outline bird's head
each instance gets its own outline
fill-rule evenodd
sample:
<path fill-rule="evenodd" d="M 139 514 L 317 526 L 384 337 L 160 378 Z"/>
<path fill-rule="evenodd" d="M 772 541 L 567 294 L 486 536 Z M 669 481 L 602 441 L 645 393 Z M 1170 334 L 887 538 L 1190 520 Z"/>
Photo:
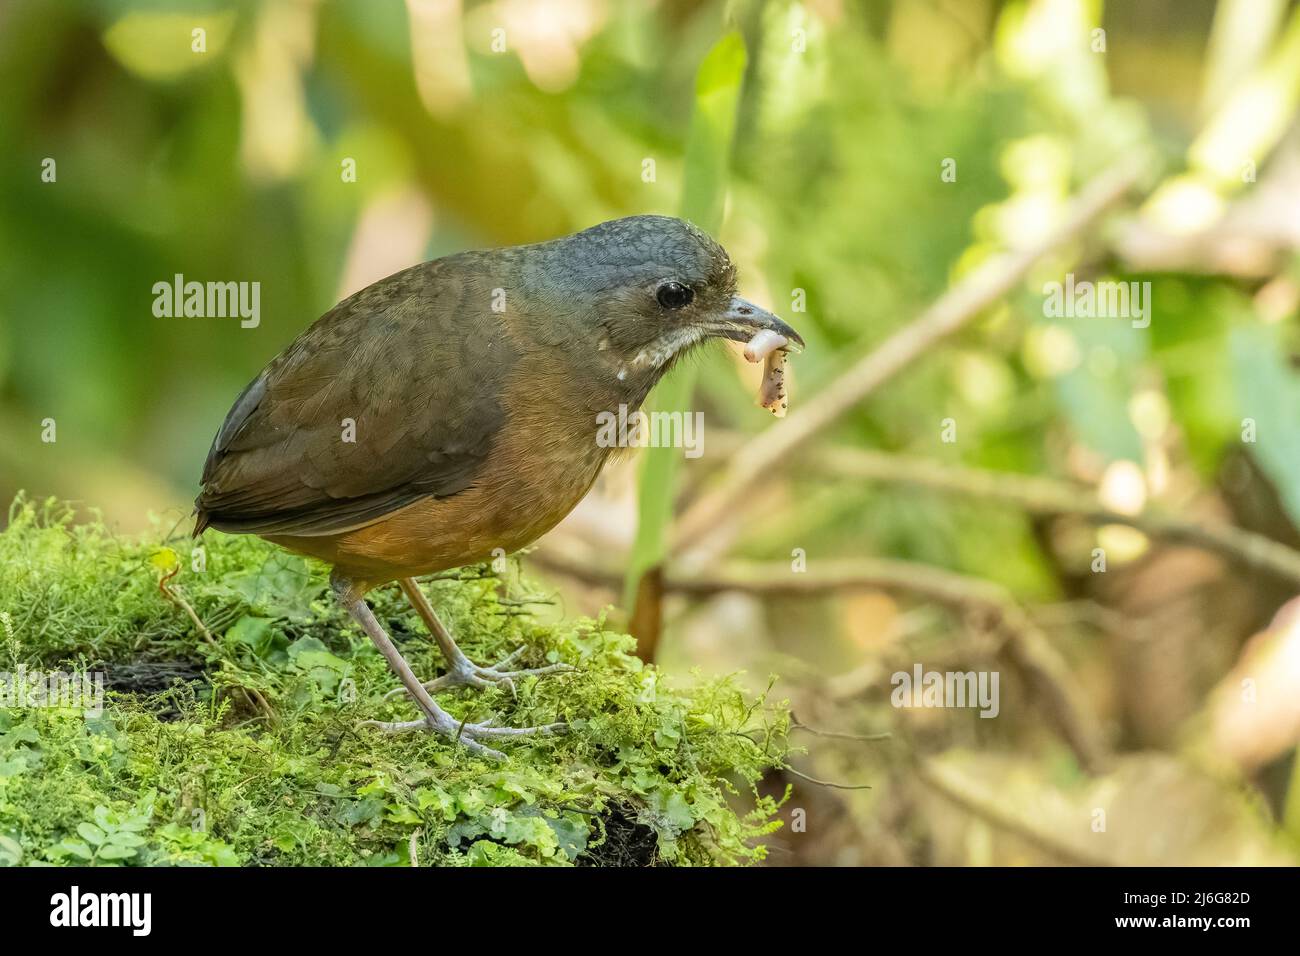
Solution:
<path fill-rule="evenodd" d="M 583 319 L 596 334 L 599 348 L 629 384 L 654 383 L 680 358 L 698 344 L 714 337 L 745 342 L 764 329 L 778 333 L 797 346 L 804 345 L 800 336 L 778 317 L 736 295 L 736 271 L 723 247 L 691 223 L 669 217 L 644 215 L 606 222 L 551 244 L 562 254 L 556 259 L 576 297 L 591 304 Z"/>

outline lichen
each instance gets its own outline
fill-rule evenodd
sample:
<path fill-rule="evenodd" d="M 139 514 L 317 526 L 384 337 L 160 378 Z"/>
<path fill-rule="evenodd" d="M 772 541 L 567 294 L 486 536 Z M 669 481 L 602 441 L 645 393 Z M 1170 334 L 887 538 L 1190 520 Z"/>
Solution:
<path fill-rule="evenodd" d="M 432 577 L 424 585 L 467 655 L 492 662 L 523 646 L 519 667 L 568 662 L 574 672 L 520 681 L 510 688 L 443 694 L 439 700 L 457 717 L 519 725 L 565 720 L 571 733 L 508 745 L 506 762 L 484 760 L 432 733 L 385 735 L 361 724 L 367 718 L 409 719 L 416 714 L 404 699 L 384 696 L 398 685 L 371 644 L 329 598 L 325 569 L 253 538 L 208 533 L 195 544 L 176 529 L 139 538 L 116 536 L 97 520 L 78 522 L 67 505 L 16 500 L 0 538 L 0 671 L 102 673 L 107 689 L 104 711 L 32 706 L 0 708 L 0 864 L 410 865 L 458 865 L 741 864 L 764 858 L 763 837 L 778 827 L 776 802 L 755 788 L 766 769 L 783 764 L 788 715 L 783 705 L 748 698 L 731 679 L 701 680 L 679 689 L 633 655 L 634 641 L 597 618 L 543 623 L 538 612 L 546 601 L 517 576 L 480 567 Z M 442 669 L 440 654 L 396 588 L 371 592 L 372 605 L 418 674 L 432 678 Z"/>

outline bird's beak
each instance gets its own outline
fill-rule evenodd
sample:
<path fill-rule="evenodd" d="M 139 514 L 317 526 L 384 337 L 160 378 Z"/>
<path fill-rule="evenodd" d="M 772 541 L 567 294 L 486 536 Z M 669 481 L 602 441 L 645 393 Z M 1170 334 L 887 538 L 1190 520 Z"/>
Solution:
<path fill-rule="evenodd" d="M 775 332 L 788 340 L 791 351 L 799 351 L 804 345 L 804 341 L 797 332 L 777 316 L 738 296 L 733 296 L 726 311 L 708 323 L 709 334 L 739 342 L 748 342 L 758 332 L 764 330 Z"/>

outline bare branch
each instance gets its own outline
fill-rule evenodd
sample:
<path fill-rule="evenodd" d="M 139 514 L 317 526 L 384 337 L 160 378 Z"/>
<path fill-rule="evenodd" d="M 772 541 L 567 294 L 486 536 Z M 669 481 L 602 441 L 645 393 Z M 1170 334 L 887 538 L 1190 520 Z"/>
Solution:
<path fill-rule="evenodd" d="M 1062 224 L 1040 242 L 991 258 L 955 284 L 918 317 L 872 350 L 790 415 L 782 427 L 766 429 L 743 446 L 730 461 L 718 485 L 687 510 L 678 521 L 673 538 L 674 552 L 693 544 L 718 523 L 755 484 L 795 460 L 793 454 L 900 371 L 931 350 L 939 342 L 958 331 L 1014 289 L 1038 260 L 1076 238 L 1140 181 L 1150 165 L 1146 154 L 1132 154 L 1090 182 L 1073 202 Z"/>
<path fill-rule="evenodd" d="M 1003 800 L 977 788 L 963 776 L 939 761 L 928 760 L 917 763 L 916 774 L 923 782 L 951 802 L 1000 829 L 1013 834 L 1047 854 L 1070 864 L 1088 866 L 1109 866 L 1111 861 L 1087 853 L 1043 829 L 1033 826 L 1024 815 L 1018 813 Z"/>
<path fill-rule="evenodd" d="M 1035 514 L 1076 516 L 1093 524 L 1116 524 L 1132 527 L 1152 537 L 1199 547 L 1293 582 L 1300 582 L 1300 552 L 1262 535 L 1222 523 L 1194 521 L 1148 509 L 1136 514 L 1120 513 L 1104 506 L 1092 488 L 1075 482 L 968 467 L 872 451 L 840 447 L 817 452 L 811 459 L 813 467 L 852 479 L 907 484 L 946 493 L 1005 502 Z"/>

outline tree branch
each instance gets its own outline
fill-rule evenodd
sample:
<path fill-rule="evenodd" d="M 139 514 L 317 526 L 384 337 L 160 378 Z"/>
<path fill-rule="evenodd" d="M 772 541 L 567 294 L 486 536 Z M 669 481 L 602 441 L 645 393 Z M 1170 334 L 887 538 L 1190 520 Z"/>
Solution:
<path fill-rule="evenodd" d="M 718 486 L 698 500 L 677 522 L 672 542 L 675 552 L 693 544 L 726 516 L 734 504 L 762 479 L 794 460 L 793 454 L 891 378 L 1012 291 L 1039 259 L 1078 237 L 1140 180 L 1149 167 L 1147 155 L 1134 153 L 1094 179 L 1074 199 L 1061 225 L 1041 241 L 1025 248 L 1009 251 L 989 260 L 957 282 L 920 315 L 859 360 L 794 413 L 780 427 L 767 429 L 748 441 L 730 461 Z"/>
<path fill-rule="evenodd" d="M 1038 515 L 1073 515 L 1094 524 L 1116 524 L 1132 527 L 1152 537 L 1195 546 L 1219 554 L 1254 569 L 1266 571 L 1288 581 L 1300 582 L 1300 552 L 1265 536 L 1226 524 L 1194 521 L 1148 509 L 1133 515 L 1106 508 L 1092 488 L 1075 482 L 954 465 L 874 451 L 841 447 L 823 450 L 812 456 L 812 467 L 846 478 L 911 485 L 936 491 L 1004 502 Z"/>
<path fill-rule="evenodd" d="M 921 781 L 954 804 L 1000 829 L 1013 834 L 1048 855 L 1073 865 L 1094 866 L 1110 866 L 1110 861 L 1088 853 L 1055 835 L 1028 823 L 1025 817 L 992 794 L 981 791 L 958 772 L 936 760 L 923 760 L 916 764 L 916 774 Z"/>

